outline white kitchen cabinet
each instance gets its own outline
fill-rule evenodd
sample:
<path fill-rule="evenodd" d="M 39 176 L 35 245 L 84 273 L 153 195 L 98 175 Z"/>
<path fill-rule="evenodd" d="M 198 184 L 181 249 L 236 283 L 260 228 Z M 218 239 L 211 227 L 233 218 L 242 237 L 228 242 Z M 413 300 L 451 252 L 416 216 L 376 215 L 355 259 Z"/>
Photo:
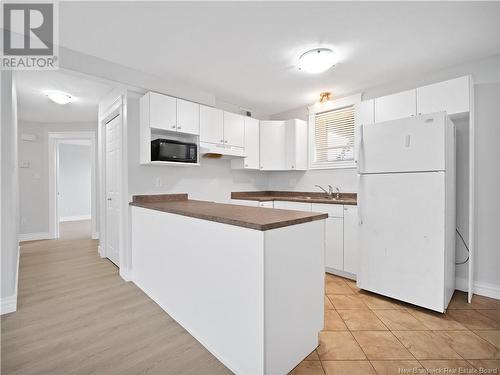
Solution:
<path fill-rule="evenodd" d="M 260 168 L 259 159 L 259 120 L 249 117 L 244 117 L 244 127 L 245 139 L 244 143 L 245 153 L 247 157 L 243 158 L 231 159 L 231 167 L 234 169 L 254 169 L 256 170 Z"/>
<path fill-rule="evenodd" d="M 229 112 L 223 111 L 224 144 L 239 147 L 244 147 L 245 137 L 245 129 L 244 116 L 237 114 Z"/>
<path fill-rule="evenodd" d="M 358 227 L 359 223 L 357 211 L 357 206 L 351 205 L 344 205 L 344 229 L 343 227 L 344 234 L 344 264 L 343 271 L 353 274 L 357 274 L 358 270 Z"/>
<path fill-rule="evenodd" d="M 311 203 L 302 202 L 280 201 L 274 201 L 274 208 L 281 209 L 293 210 L 310 212 L 312 211 L 312 207 Z"/>
<path fill-rule="evenodd" d="M 224 126 L 223 111 L 219 109 L 202 105 L 200 105 L 200 141 L 202 142 L 222 144 L 224 143 Z"/>
<path fill-rule="evenodd" d="M 446 111 L 448 115 L 451 115 L 468 112 L 470 111 L 470 76 L 464 76 L 458 78 L 429 85 L 417 88 L 417 114 L 426 114 L 443 111 Z"/>
<path fill-rule="evenodd" d="M 260 170 L 286 170 L 286 156 L 285 151 L 286 147 L 285 126 L 285 121 L 261 121 L 260 124 Z"/>
<path fill-rule="evenodd" d="M 344 270 L 344 263 L 344 218 L 330 217 L 324 222 L 326 223 L 325 234 L 325 266 L 327 271 L 334 270 Z"/>
<path fill-rule="evenodd" d="M 367 100 L 359 102 L 360 103 L 355 104 L 355 122 L 356 126 L 364 125 L 369 124 L 373 124 L 375 120 L 374 115 L 374 99 L 370 99 L 372 100 Z"/>
<path fill-rule="evenodd" d="M 196 103 L 180 99 L 177 99 L 176 106 L 177 104 L 177 115 L 176 130 L 180 132 L 198 135 L 199 134 L 200 116 L 200 105 Z"/>
<path fill-rule="evenodd" d="M 144 119 L 149 127 L 159 129 L 174 131 L 176 131 L 176 123 L 177 119 L 176 108 L 176 98 L 152 92 L 149 92 L 141 98 L 141 110 L 143 111 Z"/>
<path fill-rule="evenodd" d="M 416 89 L 405 91 L 375 99 L 374 104 L 375 122 L 377 123 L 402 118 L 410 117 L 416 115 Z"/>
<path fill-rule="evenodd" d="M 307 170 L 307 122 L 300 120 L 294 119 L 286 121 L 260 121 L 260 170 Z"/>
<path fill-rule="evenodd" d="M 285 170 L 307 170 L 308 163 L 307 162 L 307 124 L 305 121 L 297 119 L 287 120 L 285 124 Z"/>

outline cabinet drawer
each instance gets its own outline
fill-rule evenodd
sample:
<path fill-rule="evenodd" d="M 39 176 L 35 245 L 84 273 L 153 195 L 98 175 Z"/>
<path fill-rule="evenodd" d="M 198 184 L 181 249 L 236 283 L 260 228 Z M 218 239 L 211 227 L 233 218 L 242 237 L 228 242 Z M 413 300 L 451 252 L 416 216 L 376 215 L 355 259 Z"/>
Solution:
<path fill-rule="evenodd" d="M 342 204 L 323 204 L 313 203 L 311 208 L 312 212 L 324 213 L 328 213 L 329 217 L 343 218 L 343 212 L 344 212 Z"/>
<path fill-rule="evenodd" d="M 259 202 L 258 201 L 250 200 L 232 199 L 231 200 L 231 204 L 238 205 L 250 206 L 254 206 L 257 207 Z"/>

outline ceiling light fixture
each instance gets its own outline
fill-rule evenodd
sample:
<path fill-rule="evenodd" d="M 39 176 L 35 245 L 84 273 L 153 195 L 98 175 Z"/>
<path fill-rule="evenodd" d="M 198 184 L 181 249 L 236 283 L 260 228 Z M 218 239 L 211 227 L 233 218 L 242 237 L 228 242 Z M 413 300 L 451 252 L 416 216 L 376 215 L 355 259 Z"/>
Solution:
<path fill-rule="evenodd" d="M 64 105 L 70 103 L 73 99 L 71 95 L 61 92 L 55 91 L 51 91 L 53 92 L 47 92 L 46 94 L 49 99 L 58 104 Z"/>
<path fill-rule="evenodd" d="M 323 92 L 321 93 L 320 94 L 320 98 L 319 102 L 322 103 L 329 101 L 331 98 L 331 93 L 329 92 Z"/>
<path fill-rule="evenodd" d="M 325 71 L 329 69 L 334 66 L 337 61 L 337 57 L 336 53 L 332 50 L 327 48 L 317 48 L 308 51 L 302 54 L 299 58 L 299 70 L 305 71 L 309 73 L 320 73 Z"/>

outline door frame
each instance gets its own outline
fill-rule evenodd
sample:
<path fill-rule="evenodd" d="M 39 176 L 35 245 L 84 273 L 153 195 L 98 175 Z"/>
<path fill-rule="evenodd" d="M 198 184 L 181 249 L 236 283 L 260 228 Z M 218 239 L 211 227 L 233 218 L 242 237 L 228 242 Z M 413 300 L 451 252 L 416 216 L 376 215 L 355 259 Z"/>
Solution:
<path fill-rule="evenodd" d="M 49 228 L 50 238 L 55 239 L 60 238 L 58 204 L 58 196 L 59 156 L 59 145 L 61 140 L 86 140 L 90 141 L 91 155 L 91 227 L 92 239 L 99 239 L 99 232 L 97 222 L 97 208 L 96 169 L 96 135 L 94 131 L 80 131 L 76 132 L 68 131 L 62 132 L 48 132 L 48 156 L 49 198 Z"/>
<path fill-rule="evenodd" d="M 107 217 L 106 206 L 106 124 L 118 115 L 121 116 L 120 146 L 120 165 L 119 169 L 120 201 L 120 212 L 118 242 L 119 252 L 119 264 L 120 276 L 127 281 L 131 280 L 129 261 L 127 251 L 129 242 L 129 238 L 127 234 L 129 205 L 128 204 L 128 183 L 127 136 L 126 107 L 126 95 L 120 90 L 115 96 L 112 92 L 113 100 L 106 100 L 106 106 L 100 104 L 98 124 L 98 168 L 99 174 L 99 207 L 101 207 L 99 214 L 100 228 L 100 234 L 98 250 L 101 257 L 106 259 L 106 237 L 106 215 Z"/>

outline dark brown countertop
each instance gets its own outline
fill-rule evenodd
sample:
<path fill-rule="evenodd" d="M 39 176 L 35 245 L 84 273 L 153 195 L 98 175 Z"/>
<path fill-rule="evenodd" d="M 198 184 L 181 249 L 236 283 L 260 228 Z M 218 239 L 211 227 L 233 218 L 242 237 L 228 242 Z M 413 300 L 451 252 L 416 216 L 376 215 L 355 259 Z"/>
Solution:
<path fill-rule="evenodd" d="M 238 226 L 264 231 L 318 220 L 326 219 L 329 215 L 316 213 L 288 210 L 245 206 L 226 204 L 205 201 L 189 200 L 187 194 L 173 194 L 171 195 L 144 195 L 134 196 L 130 205 L 170 213 Z"/>
<path fill-rule="evenodd" d="M 233 199 L 263 201 L 285 201 L 300 202 L 313 203 L 332 204 L 353 205 L 357 205 L 357 193 L 340 193 L 340 199 L 333 199 L 329 197 L 324 193 L 312 192 L 273 191 L 251 191 L 249 192 L 231 192 L 231 199 Z"/>

